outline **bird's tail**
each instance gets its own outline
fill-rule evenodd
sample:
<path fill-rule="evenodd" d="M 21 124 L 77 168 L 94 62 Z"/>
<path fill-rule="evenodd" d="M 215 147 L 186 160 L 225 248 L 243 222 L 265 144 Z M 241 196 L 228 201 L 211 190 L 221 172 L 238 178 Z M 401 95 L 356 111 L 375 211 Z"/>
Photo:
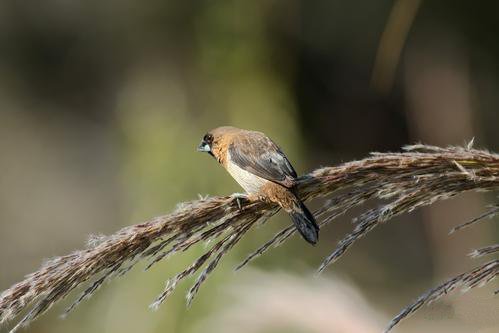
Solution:
<path fill-rule="evenodd" d="M 319 231 L 319 227 L 316 222 L 314 217 L 305 205 L 297 198 L 296 198 L 293 209 L 289 212 L 291 218 L 297 229 L 305 240 L 310 243 L 314 245 L 318 242 Z"/>

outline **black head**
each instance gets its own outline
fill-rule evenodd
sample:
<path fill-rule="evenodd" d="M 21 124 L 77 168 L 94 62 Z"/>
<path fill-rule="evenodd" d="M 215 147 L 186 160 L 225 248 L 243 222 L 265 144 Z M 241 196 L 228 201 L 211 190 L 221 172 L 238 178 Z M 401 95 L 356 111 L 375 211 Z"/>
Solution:
<path fill-rule="evenodd" d="M 197 149 L 198 151 L 202 152 L 206 152 L 213 156 L 212 150 L 212 146 L 214 138 L 214 137 L 211 133 L 207 133 L 203 138 L 200 144 Z"/>

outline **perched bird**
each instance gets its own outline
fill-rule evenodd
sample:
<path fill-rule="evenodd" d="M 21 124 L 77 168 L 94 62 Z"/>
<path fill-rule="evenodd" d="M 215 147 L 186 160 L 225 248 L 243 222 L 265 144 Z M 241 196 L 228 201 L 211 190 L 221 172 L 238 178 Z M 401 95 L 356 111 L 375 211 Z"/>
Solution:
<path fill-rule="evenodd" d="M 199 146 L 198 151 L 206 152 L 213 156 L 229 173 L 247 193 L 249 197 L 276 203 L 289 214 L 297 229 L 305 240 L 312 244 L 317 244 L 319 228 L 313 216 L 297 195 L 295 186 L 297 176 L 296 172 L 285 155 L 277 145 L 263 133 L 254 131 L 245 130 L 233 127 L 225 126 L 213 129 L 204 136 Z"/>

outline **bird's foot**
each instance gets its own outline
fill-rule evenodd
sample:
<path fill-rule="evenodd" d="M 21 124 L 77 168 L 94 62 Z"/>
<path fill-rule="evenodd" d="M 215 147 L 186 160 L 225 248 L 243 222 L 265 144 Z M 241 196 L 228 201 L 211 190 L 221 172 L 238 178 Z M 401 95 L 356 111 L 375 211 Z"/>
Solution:
<path fill-rule="evenodd" d="M 249 197 L 248 194 L 242 193 L 233 193 L 231 196 L 236 202 L 239 209 L 240 210 L 242 210 L 242 204 L 245 202 L 249 201 Z"/>

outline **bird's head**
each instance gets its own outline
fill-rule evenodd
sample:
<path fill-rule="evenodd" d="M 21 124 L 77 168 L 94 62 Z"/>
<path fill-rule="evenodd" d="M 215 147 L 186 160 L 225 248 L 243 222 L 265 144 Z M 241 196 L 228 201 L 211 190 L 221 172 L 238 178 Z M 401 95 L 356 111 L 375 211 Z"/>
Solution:
<path fill-rule="evenodd" d="M 214 137 L 212 133 L 209 132 L 205 134 L 202 140 L 197 149 L 200 152 L 206 152 L 210 154 L 211 155 L 213 155 L 212 150 L 212 146 L 214 141 Z"/>
<path fill-rule="evenodd" d="M 228 126 L 222 126 L 224 127 L 219 127 L 212 130 L 206 133 L 203 138 L 197 149 L 198 151 L 202 152 L 206 152 L 215 157 L 216 157 L 217 152 L 222 145 L 232 136 L 236 134 L 241 130 L 237 128 Z"/>

